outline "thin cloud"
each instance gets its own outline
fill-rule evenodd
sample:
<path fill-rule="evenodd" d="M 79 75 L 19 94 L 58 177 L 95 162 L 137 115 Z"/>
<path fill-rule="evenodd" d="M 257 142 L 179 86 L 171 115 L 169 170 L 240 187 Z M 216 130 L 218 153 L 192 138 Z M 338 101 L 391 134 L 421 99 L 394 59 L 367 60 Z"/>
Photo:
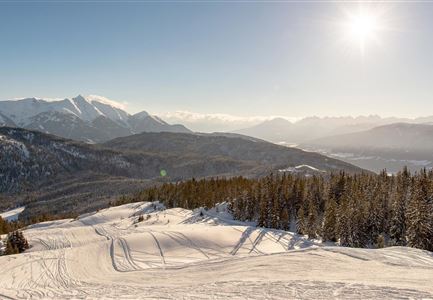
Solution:
<path fill-rule="evenodd" d="M 107 98 L 103 96 L 95 95 L 90 95 L 85 98 L 90 101 L 97 101 L 120 109 L 125 110 L 127 105 L 127 102 L 120 102 L 110 99 Z"/>
<path fill-rule="evenodd" d="M 286 119 L 290 121 L 295 121 L 296 119 L 283 116 L 240 116 L 228 114 L 216 113 L 213 114 L 199 113 L 188 111 L 174 111 L 176 112 L 171 112 L 160 114 L 161 117 L 171 123 L 181 123 L 189 127 L 194 130 L 207 132 L 218 131 L 230 131 L 244 128 L 256 125 L 264 121 L 270 120 L 278 117 Z"/>

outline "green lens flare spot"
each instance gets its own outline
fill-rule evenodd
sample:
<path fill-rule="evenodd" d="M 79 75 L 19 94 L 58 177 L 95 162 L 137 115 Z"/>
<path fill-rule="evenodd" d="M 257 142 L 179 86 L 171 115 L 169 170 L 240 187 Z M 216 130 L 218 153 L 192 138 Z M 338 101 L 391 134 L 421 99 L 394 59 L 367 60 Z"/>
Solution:
<path fill-rule="evenodd" d="M 163 169 L 161 170 L 160 171 L 160 176 L 163 177 L 167 176 L 167 171 Z"/>

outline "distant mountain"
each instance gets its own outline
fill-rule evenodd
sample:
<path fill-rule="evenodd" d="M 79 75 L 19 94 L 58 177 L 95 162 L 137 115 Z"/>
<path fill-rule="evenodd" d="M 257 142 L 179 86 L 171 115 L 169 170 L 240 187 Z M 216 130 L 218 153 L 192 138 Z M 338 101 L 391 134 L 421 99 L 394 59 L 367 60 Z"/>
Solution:
<path fill-rule="evenodd" d="M 173 132 L 190 133 L 191 131 L 187 129 L 182 125 L 171 125 L 167 123 L 160 118 L 156 116 L 152 116 L 145 112 L 141 112 L 134 115 L 130 116 L 128 123 L 133 132 L 137 133 L 146 132 Z"/>
<path fill-rule="evenodd" d="M 277 143 L 298 144 L 306 141 L 328 136 L 357 132 L 371 129 L 378 126 L 401 122 L 424 123 L 433 118 L 404 119 L 402 118 L 383 118 L 374 116 L 346 117 L 326 117 L 322 118 L 316 117 L 308 117 L 293 123 L 285 119 L 279 118 L 267 121 L 252 127 L 236 131 L 236 133 L 244 134 L 263 139 L 269 141 Z"/>
<path fill-rule="evenodd" d="M 74 98 L 54 101 L 32 98 L 17 100 L 0 101 L 0 126 L 13 126 L 50 133 L 63 137 L 92 143 L 96 143 L 106 141 L 116 137 L 131 135 L 136 133 L 145 132 L 192 132 L 181 125 L 171 125 L 154 116 L 149 115 L 146 111 L 135 115 L 131 115 L 119 107 L 113 102 L 103 97 L 97 96 L 90 96 L 88 97 L 78 96 Z"/>
<path fill-rule="evenodd" d="M 288 140 L 294 140 L 294 135 L 296 135 L 294 128 L 294 124 L 287 120 L 282 118 L 277 118 L 265 121 L 259 124 L 252 127 L 236 131 L 235 133 L 243 134 L 255 137 L 274 142 L 284 142 Z"/>
<path fill-rule="evenodd" d="M 399 170 L 405 165 L 409 166 L 413 171 L 418 170 L 423 167 L 429 168 L 433 167 L 433 125 L 425 124 L 396 123 L 393 124 L 381 126 L 365 131 L 341 135 L 332 136 L 313 140 L 302 143 L 300 146 L 309 150 L 318 151 L 340 158 L 363 167 L 377 171 L 381 169 L 386 168 L 390 171 L 394 172 Z"/>
<path fill-rule="evenodd" d="M 131 136 L 119 138 L 110 141 L 103 144 L 103 146 L 117 151 L 131 151 L 135 153 L 145 152 L 148 153 L 164 153 L 168 155 L 173 155 L 177 157 L 197 157 L 205 164 L 215 158 L 222 158 L 254 165 L 255 171 L 252 173 L 258 173 L 264 171 L 281 170 L 288 167 L 293 167 L 301 165 L 311 165 L 318 169 L 329 172 L 339 170 L 344 170 L 350 173 L 362 172 L 361 169 L 334 159 L 315 153 L 307 152 L 294 148 L 280 146 L 264 141 L 244 136 L 216 134 L 194 134 L 172 133 L 165 132 L 161 133 L 143 133 Z M 195 176 L 193 171 L 190 176 Z M 251 172 L 243 174 L 246 175 L 251 174 Z"/>

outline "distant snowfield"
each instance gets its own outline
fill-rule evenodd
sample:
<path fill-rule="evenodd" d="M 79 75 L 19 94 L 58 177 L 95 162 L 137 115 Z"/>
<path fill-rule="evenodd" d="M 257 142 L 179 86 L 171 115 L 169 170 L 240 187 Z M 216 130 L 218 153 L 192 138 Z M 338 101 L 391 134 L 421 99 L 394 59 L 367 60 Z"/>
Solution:
<path fill-rule="evenodd" d="M 326 246 L 289 232 L 250 227 L 230 219 L 226 213 L 208 212 L 191 211 L 178 208 L 165 210 L 162 206 L 149 203 L 135 203 L 103 210 L 96 213 L 84 215 L 75 221 L 71 219 L 37 224 L 24 231 L 32 247 L 24 254 L 0 257 L 0 299 L 50 298 L 55 299 L 264 299 L 341 299 L 392 298 L 433 299 L 433 253 L 409 248 L 397 247 L 378 250 L 345 248 Z M 136 224 L 139 215 L 143 215 L 144 221 Z"/>
<path fill-rule="evenodd" d="M 23 212 L 25 208 L 25 206 L 21 207 L 20 207 L 10 210 L 0 213 L 0 217 L 1 217 L 5 220 L 10 222 L 11 221 L 16 221 L 18 218 L 19 214 Z"/>

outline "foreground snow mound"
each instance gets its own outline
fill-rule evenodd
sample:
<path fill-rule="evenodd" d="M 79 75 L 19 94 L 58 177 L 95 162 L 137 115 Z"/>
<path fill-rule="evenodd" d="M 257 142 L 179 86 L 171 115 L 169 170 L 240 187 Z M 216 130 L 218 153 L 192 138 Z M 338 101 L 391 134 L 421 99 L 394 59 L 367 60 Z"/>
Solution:
<path fill-rule="evenodd" d="M 431 253 L 400 247 L 377 250 L 326 247 L 290 232 L 253 227 L 233 220 L 223 205 L 208 211 L 201 209 L 193 211 L 178 208 L 166 209 L 160 203 L 133 203 L 81 216 L 75 220 L 71 219 L 36 224 L 23 231 L 32 247 L 25 254 L 1 257 L 0 298 L 70 298 L 103 299 L 178 298 L 251 298 L 365 298 L 386 297 L 433 298 L 431 282 L 433 275 L 433 257 Z"/>

